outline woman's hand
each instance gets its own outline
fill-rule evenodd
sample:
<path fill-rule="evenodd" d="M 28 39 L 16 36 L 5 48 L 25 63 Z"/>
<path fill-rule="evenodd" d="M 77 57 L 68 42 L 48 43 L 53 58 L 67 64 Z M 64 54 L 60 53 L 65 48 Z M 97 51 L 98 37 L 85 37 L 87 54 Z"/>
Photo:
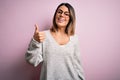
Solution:
<path fill-rule="evenodd" d="M 37 24 L 35 24 L 35 30 L 33 38 L 37 41 L 39 42 L 43 42 L 45 39 L 45 33 L 43 31 L 39 31 L 39 28 Z"/>

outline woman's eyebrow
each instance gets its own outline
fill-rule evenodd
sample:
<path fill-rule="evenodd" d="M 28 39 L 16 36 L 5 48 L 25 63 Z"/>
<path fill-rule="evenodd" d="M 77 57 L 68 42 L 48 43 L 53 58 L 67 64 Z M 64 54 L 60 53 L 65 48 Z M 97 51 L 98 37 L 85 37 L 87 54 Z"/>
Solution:
<path fill-rule="evenodd" d="M 58 9 L 58 11 L 60 11 L 64 12 L 62 9 Z M 66 12 L 64 13 L 69 13 L 69 11 L 64 11 Z"/>
<path fill-rule="evenodd" d="M 58 9 L 58 11 L 63 11 L 60 9 Z"/>

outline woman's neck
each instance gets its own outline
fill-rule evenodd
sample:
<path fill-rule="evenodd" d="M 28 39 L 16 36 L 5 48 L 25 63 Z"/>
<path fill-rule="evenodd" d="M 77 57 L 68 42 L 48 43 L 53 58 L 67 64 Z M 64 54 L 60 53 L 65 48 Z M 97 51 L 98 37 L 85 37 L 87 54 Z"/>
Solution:
<path fill-rule="evenodd" d="M 65 28 L 59 28 L 57 32 L 58 34 L 65 35 L 66 33 L 65 32 Z"/>

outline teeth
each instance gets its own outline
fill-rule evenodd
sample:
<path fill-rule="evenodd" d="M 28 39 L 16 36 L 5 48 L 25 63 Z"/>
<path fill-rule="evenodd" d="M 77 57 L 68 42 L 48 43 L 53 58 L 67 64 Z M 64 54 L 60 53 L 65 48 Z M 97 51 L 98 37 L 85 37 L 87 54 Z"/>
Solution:
<path fill-rule="evenodd" d="M 63 18 L 59 18 L 58 21 L 60 22 L 64 22 L 66 20 Z"/>

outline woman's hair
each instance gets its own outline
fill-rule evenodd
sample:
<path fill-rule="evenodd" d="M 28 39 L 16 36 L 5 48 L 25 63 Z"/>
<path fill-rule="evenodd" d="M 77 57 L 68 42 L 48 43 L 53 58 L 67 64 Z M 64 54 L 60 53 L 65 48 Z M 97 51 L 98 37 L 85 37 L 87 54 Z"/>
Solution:
<path fill-rule="evenodd" d="M 64 6 L 66 6 L 68 8 L 70 15 L 69 16 L 70 18 L 65 30 L 65 33 L 69 35 L 74 35 L 75 31 L 75 26 L 76 20 L 74 8 L 68 3 L 61 3 L 57 8 L 54 15 L 53 20 L 53 25 L 51 29 L 51 31 L 56 32 L 58 29 L 58 27 L 55 20 L 57 11 L 59 8 L 59 7 Z"/>

